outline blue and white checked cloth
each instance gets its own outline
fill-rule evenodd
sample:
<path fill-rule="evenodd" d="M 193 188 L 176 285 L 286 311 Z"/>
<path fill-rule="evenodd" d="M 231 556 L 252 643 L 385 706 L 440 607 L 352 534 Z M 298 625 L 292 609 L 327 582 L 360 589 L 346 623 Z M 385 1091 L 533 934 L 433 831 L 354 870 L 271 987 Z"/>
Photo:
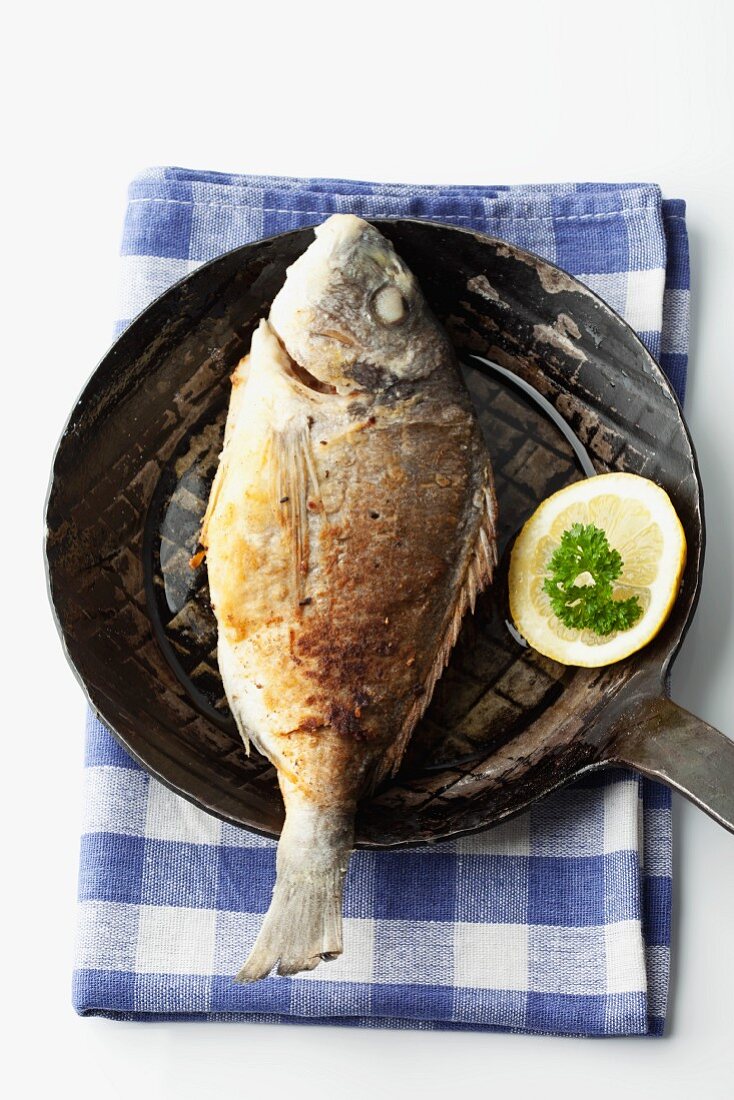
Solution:
<path fill-rule="evenodd" d="M 79 1013 L 127 1019 L 240 1019 L 379 1027 L 503 1030 L 595 1036 L 663 1033 L 666 1007 L 671 907 L 671 801 L 668 790 L 620 771 L 551 796 L 511 823 L 468 839 L 410 851 L 354 854 L 345 892 L 345 953 L 339 960 L 294 978 L 272 978 L 243 988 L 231 980 L 249 951 L 269 901 L 274 878 L 275 843 L 222 823 L 190 805 L 147 776 L 90 715 L 87 740 L 85 820 L 81 854 L 79 927 L 73 1001 Z M 123 239 L 121 330 L 150 300 L 207 259 L 256 238 L 315 223 L 338 210 L 369 216 L 411 215 L 476 228 L 543 255 L 580 278 L 627 318 L 662 364 L 682 398 L 685 383 L 689 286 L 684 203 L 663 200 L 656 185 L 563 185 L 520 187 L 431 187 L 239 176 L 155 168 L 132 183 Z"/>

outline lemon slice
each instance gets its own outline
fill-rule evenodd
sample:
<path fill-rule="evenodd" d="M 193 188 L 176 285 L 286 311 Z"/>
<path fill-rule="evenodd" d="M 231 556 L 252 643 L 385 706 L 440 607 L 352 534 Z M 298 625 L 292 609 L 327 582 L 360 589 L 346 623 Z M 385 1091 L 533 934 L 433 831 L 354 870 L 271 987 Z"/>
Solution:
<path fill-rule="evenodd" d="M 509 573 L 510 611 L 518 631 L 535 650 L 563 664 L 596 667 L 617 662 L 640 649 L 657 634 L 670 612 L 678 592 L 686 558 L 686 542 L 683 528 L 667 493 L 650 480 L 633 474 L 613 473 L 574 483 L 546 499 L 522 528 L 512 551 Z M 614 600 L 637 597 L 642 613 L 631 627 L 602 635 L 590 629 L 569 628 L 557 617 L 543 588 L 551 559 L 563 536 L 574 524 L 593 525 L 605 532 L 610 548 L 619 552 L 624 566 L 613 587 Z M 575 581 L 576 586 L 594 582 L 591 575 L 582 574 Z"/>

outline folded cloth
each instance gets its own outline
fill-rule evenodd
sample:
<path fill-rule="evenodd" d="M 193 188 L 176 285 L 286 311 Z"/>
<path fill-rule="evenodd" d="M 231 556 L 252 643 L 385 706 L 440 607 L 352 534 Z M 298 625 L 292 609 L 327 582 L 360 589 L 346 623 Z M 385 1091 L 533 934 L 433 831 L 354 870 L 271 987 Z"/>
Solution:
<path fill-rule="evenodd" d="M 87 737 L 85 823 L 81 854 L 79 930 L 73 997 L 79 1013 L 125 1019 L 231 1019 L 335 1024 L 368 1027 L 504 1030 L 586 1036 L 662 1034 L 666 1008 L 671 907 L 671 815 L 668 789 L 620 771 L 595 777 L 547 798 L 521 817 L 478 836 L 408 851 L 355 853 L 345 889 L 345 954 L 307 974 L 241 986 L 231 980 L 250 950 L 270 898 L 274 877 L 275 843 L 210 817 L 147 776 L 90 714 Z M 146 171 L 132 183 L 122 246 L 122 329 L 151 299 L 206 260 L 256 238 L 319 222 L 333 212 L 350 211 L 367 217 L 409 215 L 475 228 L 537 252 L 577 276 L 627 318 L 665 369 L 682 399 L 685 382 L 689 285 L 684 203 L 664 200 L 654 184 L 576 184 L 521 187 L 412 186 L 226 175 L 168 168 Z"/>

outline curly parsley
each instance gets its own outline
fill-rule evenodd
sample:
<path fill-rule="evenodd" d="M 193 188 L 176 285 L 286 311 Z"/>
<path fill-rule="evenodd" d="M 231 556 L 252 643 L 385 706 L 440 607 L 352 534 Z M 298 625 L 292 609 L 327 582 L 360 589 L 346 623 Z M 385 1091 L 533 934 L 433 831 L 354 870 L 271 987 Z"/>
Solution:
<path fill-rule="evenodd" d="M 550 559 L 543 589 L 548 596 L 555 614 L 567 627 L 575 629 L 589 629 L 601 636 L 630 628 L 643 613 L 637 596 L 621 600 L 613 599 L 613 584 L 622 572 L 623 562 L 619 553 L 611 548 L 604 531 L 592 524 L 584 525 L 577 523 L 563 533 L 560 544 Z"/>

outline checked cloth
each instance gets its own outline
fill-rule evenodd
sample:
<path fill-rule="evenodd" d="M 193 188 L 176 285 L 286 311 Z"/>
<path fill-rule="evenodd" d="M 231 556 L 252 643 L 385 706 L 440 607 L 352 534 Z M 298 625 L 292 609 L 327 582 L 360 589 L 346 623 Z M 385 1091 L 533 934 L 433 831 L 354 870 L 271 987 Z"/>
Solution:
<path fill-rule="evenodd" d="M 255 940 L 274 883 L 275 843 L 209 817 L 149 778 L 90 713 L 87 731 L 85 815 L 81 851 L 78 936 L 73 998 L 78 1013 L 131 1020 L 233 1019 L 378 1027 L 517 1031 L 585 1036 L 663 1034 L 668 982 L 671 905 L 671 813 L 668 789 L 621 771 L 596 776 L 549 797 L 515 820 L 477 836 L 408 851 L 354 853 L 345 885 L 345 955 L 307 974 L 241 986 L 231 981 Z M 353 212 L 368 217 L 406 215 L 475 228 L 540 254 L 581 279 L 627 319 L 665 369 L 682 400 L 687 362 L 689 279 L 684 203 L 664 199 L 654 184 L 577 184 L 519 187 L 422 186 L 243 176 L 165 168 L 146 171 L 132 182 L 124 228 L 119 332 L 156 296 L 202 263 L 248 241 L 321 221 L 333 212 Z"/>

